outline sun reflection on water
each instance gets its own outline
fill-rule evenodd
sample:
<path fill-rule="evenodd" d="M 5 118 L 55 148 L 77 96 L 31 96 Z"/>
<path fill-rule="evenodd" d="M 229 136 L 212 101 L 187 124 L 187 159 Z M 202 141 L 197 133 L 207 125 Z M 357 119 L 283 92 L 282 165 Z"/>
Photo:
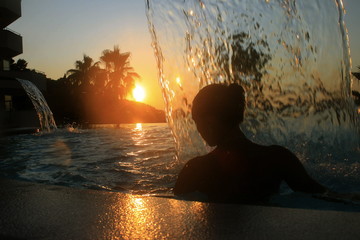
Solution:
<path fill-rule="evenodd" d="M 53 149 L 53 154 L 57 156 L 57 164 L 65 166 L 70 166 L 72 163 L 72 152 L 68 145 L 67 144 L 63 139 L 57 139 L 52 146 L 54 150 Z"/>
<path fill-rule="evenodd" d="M 144 132 L 143 128 L 142 123 L 136 123 L 134 128 L 133 129 L 132 133 L 133 133 L 131 138 L 132 138 L 133 142 L 134 140 L 135 145 L 141 145 L 145 140 Z"/>
<path fill-rule="evenodd" d="M 142 131 L 142 123 L 136 123 L 136 125 L 135 130 Z"/>

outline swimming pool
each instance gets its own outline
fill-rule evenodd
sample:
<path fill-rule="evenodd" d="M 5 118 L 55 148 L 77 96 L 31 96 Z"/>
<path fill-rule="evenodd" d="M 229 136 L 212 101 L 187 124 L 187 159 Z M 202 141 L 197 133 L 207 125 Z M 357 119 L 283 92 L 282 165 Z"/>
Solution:
<path fill-rule="evenodd" d="M 70 127 L 59 129 L 50 133 L 25 134 L 5 137 L 0 139 L 1 143 L 2 160 L 0 164 L 1 175 L 7 177 L 50 184 L 55 184 L 81 188 L 129 192 L 137 194 L 152 193 L 170 193 L 180 164 L 176 164 L 174 142 L 166 124 L 126 124 L 124 125 L 94 125 L 92 129 L 81 129 Z"/>
<path fill-rule="evenodd" d="M 181 160 L 176 157 L 175 143 L 166 123 L 159 124 L 94 125 L 92 129 L 80 129 L 71 127 L 59 129 L 51 133 L 24 134 L 4 137 L 0 139 L 2 158 L 0 164 L 0 175 L 4 177 L 41 183 L 67 186 L 75 188 L 92 189 L 107 191 L 118 191 L 133 194 L 163 196 L 172 196 L 172 190 L 178 174 L 186 160 Z M 359 151 L 348 154 L 333 153 L 322 159 L 305 159 L 298 155 L 306 168 L 313 177 L 326 186 L 338 192 L 360 192 L 360 174 Z M 327 201 L 315 199 L 305 194 L 294 194 L 284 185 L 282 189 L 282 194 L 273 199 L 274 204 L 280 206 L 322 209 L 320 208 L 356 211 L 360 211 L 360 204 L 347 202 L 335 205 Z"/>

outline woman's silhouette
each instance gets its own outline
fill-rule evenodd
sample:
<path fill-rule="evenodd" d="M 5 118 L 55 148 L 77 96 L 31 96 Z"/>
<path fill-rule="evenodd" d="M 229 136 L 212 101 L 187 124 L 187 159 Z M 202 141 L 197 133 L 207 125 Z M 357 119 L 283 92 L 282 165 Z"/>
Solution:
<path fill-rule="evenodd" d="M 283 180 L 295 191 L 310 193 L 322 193 L 328 190 L 308 175 L 300 161 L 292 152 L 281 146 L 263 146 L 252 142 L 245 137 L 239 126 L 243 119 L 245 104 L 245 95 L 242 87 L 236 84 L 228 85 L 213 84 L 205 87 L 199 91 L 193 102 L 192 111 L 192 116 L 199 132 L 208 145 L 216 147 L 211 153 L 191 159 L 180 172 L 174 190 L 175 195 L 184 195 L 197 192 L 204 194 L 208 200 L 213 202 L 242 203 L 253 203 L 266 201 L 268 197 L 279 192 L 280 185 Z"/>

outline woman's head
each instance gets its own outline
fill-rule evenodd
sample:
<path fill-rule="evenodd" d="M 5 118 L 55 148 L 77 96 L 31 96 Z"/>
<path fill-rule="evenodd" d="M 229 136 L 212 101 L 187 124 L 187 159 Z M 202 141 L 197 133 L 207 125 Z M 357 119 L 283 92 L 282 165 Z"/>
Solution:
<path fill-rule="evenodd" d="M 245 105 L 245 94 L 243 89 L 241 86 L 234 84 L 229 85 L 213 84 L 202 88 L 194 99 L 192 109 L 192 116 L 200 133 L 210 146 L 215 146 L 224 136 L 227 132 L 237 126 L 243 121 L 243 117 Z"/>

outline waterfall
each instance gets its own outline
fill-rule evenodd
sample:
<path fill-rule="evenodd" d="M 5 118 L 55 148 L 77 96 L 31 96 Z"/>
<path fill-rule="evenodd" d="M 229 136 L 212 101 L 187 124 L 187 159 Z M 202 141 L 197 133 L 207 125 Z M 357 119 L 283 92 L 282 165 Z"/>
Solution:
<path fill-rule="evenodd" d="M 195 125 L 191 118 L 191 102 L 200 88 L 213 83 L 239 83 L 246 89 L 247 103 L 244 122 L 241 127 L 249 138 L 262 144 L 280 144 L 308 158 L 316 148 L 318 158 L 335 151 L 359 151 L 359 118 L 351 95 L 350 56 L 346 26 L 343 19 L 344 13 L 343 4 L 341 0 L 202 0 L 146 0 L 148 23 L 158 68 L 159 80 L 166 106 L 167 118 L 177 144 L 177 149 L 181 160 L 203 153 L 208 150 L 196 130 Z"/>
<path fill-rule="evenodd" d="M 33 104 L 39 118 L 41 130 L 50 132 L 52 130 L 57 129 L 57 127 L 51 111 L 43 95 L 37 87 L 31 82 L 27 80 L 19 79 L 17 79 L 24 89 L 27 94 L 31 100 L 32 104 Z"/>

